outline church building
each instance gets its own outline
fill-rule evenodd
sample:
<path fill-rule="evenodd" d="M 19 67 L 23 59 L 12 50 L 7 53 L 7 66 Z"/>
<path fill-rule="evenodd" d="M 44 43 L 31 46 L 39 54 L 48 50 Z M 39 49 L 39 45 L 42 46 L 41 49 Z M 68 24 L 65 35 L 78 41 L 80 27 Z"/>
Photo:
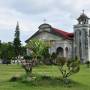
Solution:
<path fill-rule="evenodd" d="M 88 59 L 90 62 L 90 30 L 89 17 L 88 19 L 87 15 L 84 14 L 84 11 L 79 17 L 77 20 L 79 22 L 75 25 L 74 26 L 73 28 L 74 32 L 72 33 L 66 32 L 63 30 L 61 30 L 57 29 L 50 25 L 46 23 L 40 25 L 37 32 L 30 37 L 30 38 L 26 40 L 26 42 L 27 44 L 30 40 L 35 39 L 40 39 L 46 41 L 44 42 L 49 42 L 50 44 L 49 52 L 50 54 L 55 53 L 60 56 L 63 57 L 70 58 L 74 58 L 76 57 L 80 59 L 82 63 L 83 62 L 86 62 Z M 30 49 L 27 48 L 27 53 L 29 56 L 30 52 Z"/>

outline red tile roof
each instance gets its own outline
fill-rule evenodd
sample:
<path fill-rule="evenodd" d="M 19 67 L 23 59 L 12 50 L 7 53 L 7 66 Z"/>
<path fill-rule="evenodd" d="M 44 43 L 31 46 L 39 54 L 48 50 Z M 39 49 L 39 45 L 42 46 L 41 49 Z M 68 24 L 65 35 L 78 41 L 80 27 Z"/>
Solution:
<path fill-rule="evenodd" d="M 73 38 L 74 34 L 74 33 L 65 32 L 65 31 L 54 28 L 52 28 L 52 32 L 57 34 L 61 36 L 62 35 L 65 39 L 69 39 Z"/>

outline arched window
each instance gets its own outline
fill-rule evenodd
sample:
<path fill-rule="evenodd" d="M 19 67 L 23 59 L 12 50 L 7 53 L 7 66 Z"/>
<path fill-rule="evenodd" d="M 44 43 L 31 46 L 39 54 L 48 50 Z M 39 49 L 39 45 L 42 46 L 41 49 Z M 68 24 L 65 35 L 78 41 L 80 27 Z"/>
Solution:
<path fill-rule="evenodd" d="M 90 36 L 90 29 L 89 31 L 89 38 Z"/>
<path fill-rule="evenodd" d="M 83 43 L 85 46 L 85 48 L 88 48 L 88 37 L 87 39 L 88 34 L 86 29 L 83 29 L 83 37 L 84 43 Z"/>
<path fill-rule="evenodd" d="M 79 34 L 81 37 L 81 31 L 79 29 Z"/>
<path fill-rule="evenodd" d="M 69 50 L 68 52 L 68 47 L 65 48 L 66 54 L 67 59 L 68 58 Z"/>
<path fill-rule="evenodd" d="M 75 44 L 79 43 L 77 42 L 80 41 L 81 37 L 81 31 L 79 29 L 75 31 Z"/>

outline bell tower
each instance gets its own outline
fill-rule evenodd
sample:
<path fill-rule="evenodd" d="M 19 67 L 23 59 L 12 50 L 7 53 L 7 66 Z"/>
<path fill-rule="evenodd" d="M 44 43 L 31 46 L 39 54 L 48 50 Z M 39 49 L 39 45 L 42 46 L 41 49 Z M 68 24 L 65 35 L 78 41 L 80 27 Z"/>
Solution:
<path fill-rule="evenodd" d="M 83 12 L 77 20 L 78 20 L 78 24 L 88 24 L 89 23 L 89 19 L 84 13 L 84 9 Z"/>
<path fill-rule="evenodd" d="M 82 63 L 83 63 L 89 60 L 90 62 L 90 26 L 89 21 L 90 17 L 89 19 L 88 16 L 84 13 L 84 9 L 83 12 L 77 19 L 78 23 L 79 24 L 74 25 L 74 56 L 80 59 Z"/>

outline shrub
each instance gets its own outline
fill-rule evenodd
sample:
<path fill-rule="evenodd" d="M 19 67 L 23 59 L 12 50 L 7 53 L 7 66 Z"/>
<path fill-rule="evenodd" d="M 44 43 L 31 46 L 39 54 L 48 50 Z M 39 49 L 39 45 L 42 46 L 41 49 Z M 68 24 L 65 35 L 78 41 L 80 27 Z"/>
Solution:
<path fill-rule="evenodd" d="M 21 64 L 22 62 L 22 66 L 26 72 L 27 75 L 29 76 L 32 72 L 32 68 L 34 64 L 34 60 L 33 60 L 32 56 L 24 56 L 24 60 L 22 60 Z"/>
<path fill-rule="evenodd" d="M 56 64 L 59 65 L 63 66 L 66 62 L 66 58 L 64 57 L 57 57 L 56 60 Z"/>
<path fill-rule="evenodd" d="M 23 57 L 25 58 L 23 59 L 28 60 L 32 60 L 32 55 L 30 56 L 27 55 Z"/>
<path fill-rule="evenodd" d="M 43 61 L 43 63 L 47 65 L 51 65 L 52 63 L 50 56 L 52 56 L 48 53 L 44 56 Z"/>
<path fill-rule="evenodd" d="M 53 64 L 57 64 L 56 63 L 57 54 L 53 52 L 51 56 L 51 60 Z"/>
<path fill-rule="evenodd" d="M 90 61 L 86 61 L 87 68 L 89 68 L 90 64 Z"/>
<path fill-rule="evenodd" d="M 70 76 L 78 72 L 79 72 L 80 68 L 80 64 L 79 66 L 80 62 L 78 59 L 72 60 L 67 60 L 64 58 L 59 57 L 56 59 L 60 62 L 58 62 L 60 72 L 61 72 L 63 79 L 63 80 L 65 84 L 69 84 L 69 78 L 68 80 L 69 76 Z"/>

